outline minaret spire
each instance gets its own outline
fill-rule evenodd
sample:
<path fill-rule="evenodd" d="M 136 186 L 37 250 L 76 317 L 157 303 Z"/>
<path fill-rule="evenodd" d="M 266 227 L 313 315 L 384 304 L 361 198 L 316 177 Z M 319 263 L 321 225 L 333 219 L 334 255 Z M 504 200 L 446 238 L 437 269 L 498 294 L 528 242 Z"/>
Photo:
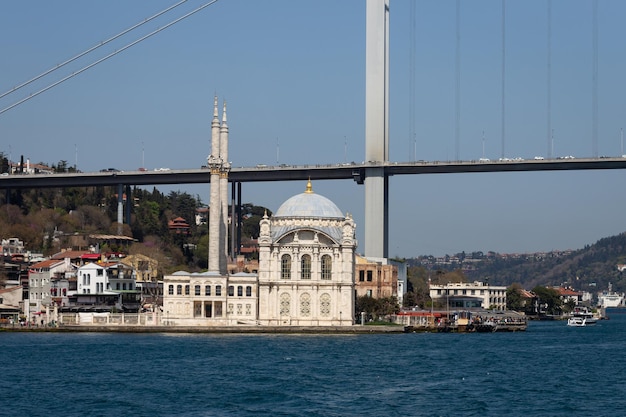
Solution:
<path fill-rule="evenodd" d="M 220 233 L 223 240 L 222 245 L 223 248 L 220 254 L 220 263 L 221 269 L 225 272 L 227 271 L 228 255 L 228 206 L 228 179 L 230 168 L 230 164 L 228 160 L 228 129 L 226 113 L 226 101 L 224 100 L 223 106 L 222 121 L 220 129 L 220 158 L 222 162 L 220 173 L 220 190 L 221 212 L 221 229 Z"/>
<path fill-rule="evenodd" d="M 216 95 L 214 98 L 214 108 L 213 119 L 211 125 L 211 153 L 208 158 L 208 166 L 210 171 L 209 235 L 208 271 L 214 273 L 226 273 L 226 264 L 222 265 L 223 244 L 222 221 L 223 212 L 221 201 L 221 172 L 223 168 L 223 161 L 220 157 L 221 138 L 220 125 L 218 110 L 218 99 Z"/>

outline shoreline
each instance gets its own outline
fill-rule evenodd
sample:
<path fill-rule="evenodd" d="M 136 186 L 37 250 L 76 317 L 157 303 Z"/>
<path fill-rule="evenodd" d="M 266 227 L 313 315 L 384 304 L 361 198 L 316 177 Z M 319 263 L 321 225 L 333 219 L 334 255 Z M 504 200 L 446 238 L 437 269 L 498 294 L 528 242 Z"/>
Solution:
<path fill-rule="evenodd" d="M 360 325 L 350 326 L 253 326 L 236 327 L 232 326 L 122 326 L 116 325 L 112 326 L 100 325 L 64 325 L 59 327 L 1 327 L 0 331 L 13 332 L 66 333 L 91 332 L 116 333 L 178 333 L 201 334 L 391 334 L 406 333 L 405 326 L 364 326 Z"/>

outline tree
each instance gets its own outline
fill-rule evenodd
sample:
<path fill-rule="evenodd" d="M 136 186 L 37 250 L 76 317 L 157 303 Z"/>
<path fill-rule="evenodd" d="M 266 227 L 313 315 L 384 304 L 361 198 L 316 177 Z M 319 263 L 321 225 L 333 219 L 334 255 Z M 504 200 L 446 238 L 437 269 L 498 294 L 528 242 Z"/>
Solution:
<path fill-rule="evenodd" d="M 522 287 L 520 283 L 515 283 L 508 287 L 506 292 L 507 302 L 507 310 L 522 311 L 524 310 L 525 304 L 524 300 L 522 296 Z"/>
<path fill-rule="evenodd" d="M 399 309 L 396 297 L 390 297 L 377 299 L 369 296 L 360 296 L 356 298 L 355 306 L 355 310 L 357 321 L 360 317 L 362 312 L 365 313 L 367 320 L 378 320 L 385 316 L 397 313 Z"/>
<path fill-rule="evenodd" d="M 532 292 L 535 293 L 538 299 L 539 309 L 538 314 L 544 313 L 546 314 L 553 315 L 560 314 L 562 310 L 562 300 L 559 293 L 556 289 L 541 286 L 537 286 L 533 288 Z"/>

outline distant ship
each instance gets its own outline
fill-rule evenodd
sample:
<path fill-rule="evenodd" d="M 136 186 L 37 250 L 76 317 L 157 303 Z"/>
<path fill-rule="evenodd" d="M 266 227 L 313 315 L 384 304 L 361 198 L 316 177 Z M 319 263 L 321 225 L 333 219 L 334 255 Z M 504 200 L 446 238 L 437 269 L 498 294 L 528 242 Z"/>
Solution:
<path fill-rule="evenodd" d="M 608 308 L 621 307 L 623 306 L 624 296 L 623 294 L 616 293 L 612 291 L 612 285 L 610 282 L 608 291 L 605 291 L 598 295 L 599 300 L 598 304 L 603 308 Z"/>

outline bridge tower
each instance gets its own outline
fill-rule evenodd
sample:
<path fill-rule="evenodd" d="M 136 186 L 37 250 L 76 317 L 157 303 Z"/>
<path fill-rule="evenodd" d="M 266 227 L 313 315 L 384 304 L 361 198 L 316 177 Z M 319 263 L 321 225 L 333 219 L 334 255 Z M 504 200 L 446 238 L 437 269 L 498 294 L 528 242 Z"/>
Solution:
<path fill-rule="evenodd" d="M 389 64 L 389 0 L 367 0 L 366 13 L 366 108 L 365 151 L 366 161 L 389 162 L 388 130 Z M 366 168 L 364 177 L 365 193 L 365 256 L 384 258 L 388 256 L 388 177 L 385 172 L 384 168 Z"/>

